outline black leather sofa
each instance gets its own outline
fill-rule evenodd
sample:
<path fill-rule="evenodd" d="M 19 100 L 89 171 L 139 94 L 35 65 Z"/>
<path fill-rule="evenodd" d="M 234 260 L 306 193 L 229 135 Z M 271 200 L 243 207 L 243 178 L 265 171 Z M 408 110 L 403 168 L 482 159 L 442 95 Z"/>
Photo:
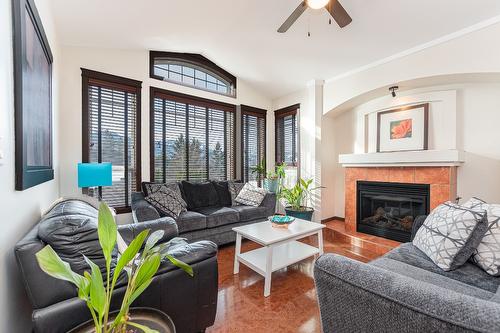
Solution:
<path fill-rule="evenodd" d="M 99 246 L 97 232 L 97 210 L 92 206 L 79 200 L 67 200 L 55 205 L 42 219 L 15 247 L 15 254 L 24 282 L 26 290 L 33 307 L 33 331 L 52 333 L 64 332 L 92 318 L 85 303 L 77 298 L 77 290 L 71 283 L 53 278 L 46 274 L 39 268 L 35 255 L 40 250 L 49 242 L 63 260 L 69 262 L 73 270 L 80 273 L 86 268 L 81 254 L 86 255 L 102 267 L 104 261 Z M 189 244 L 183 239 L 174 239 L 168 250 L 173 256 L 191 265 L 194 271 L 194 277 L 190 277 L 184 272 L 168 262 L 163 262 L 152 283 L 138 299 L 134 302 L 133 306 L 159 309 L 171 317 L 178 333 L 189 332 L 199 332 L 212 325 L 215 319 L 216 312 L 218 284 L 217 247 L 213 242 L 204 241 Z M 148 222 L 119 226 L 119 233 L 128 244 L 143 229 L 164 230 L 165 234 L 159 242 L 166 242 L 179 235 L 176 223 L 168 218 L 161 218 Z M 118 310 L 125 290 L 126 276 L 115 290 L 112 300 L 112 310 Z"/>
<path fill-rule="evenodd" d="M 178 226 L 180 237 L 184 237 L 190 242 L 202 240 L 209 240 L 219 245 L 235 242 L 236 235 L 232 228 L 239 226 L 267 220 L 267 218 L 275 213 L 276 197 L 275 193 L 267 193 L 261 205 L 257 207 L 242 205 L 232 205 L 231 197 L 227 181 L 215 181 L 200 183 L 183 181 L 178 183 L 182 195 L 188 206 L 187 211 L 182 213 L 175 221 Z M 165 216 L 145 200 L 145 187 L 143 182 L 143 191 L 132 193 L 132 208 L 134 219 L 137 223 L 158 219 Z"/>

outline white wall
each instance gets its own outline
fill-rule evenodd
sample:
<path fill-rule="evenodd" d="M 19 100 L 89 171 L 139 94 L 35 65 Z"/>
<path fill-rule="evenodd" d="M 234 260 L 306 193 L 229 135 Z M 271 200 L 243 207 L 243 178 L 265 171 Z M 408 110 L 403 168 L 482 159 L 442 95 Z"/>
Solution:
<path fill-rule="evenodd" d="M 416 103 L 426 101 L 430 103 L 430 129 L 429 133 L 430 149 L 460 149 L 466 152 L 466 162 L 458 169 L 457 194 L 466 200 L 472 196 L 477 196 L 487 201 L 500 203 L 500 131 L 496 128 L 500 121 L 500 83 L 464 83 L 451 85 L 422 88 L 405 92 L 395 99 L 391 97 L 381 97 L 362 104 L 346 112 L 327 117 L 333 124 L 332 143 L 324 147 L 326 156 L 350 153 L 365 153 L 364 140 L 364 115 L 407 103 Z M 330 172 L 336 173 L 334 178 L 324 182 L 325 186 L 331 186 L 332 181 L 335 189 L 333 205 L 334 216 L 344 216 L 344 169 L 337 162 L 335 167 Z M 369 144 L 368 151 L 373 151 L 373 128 L 369 132 Z"/>
<path fill-rule="evenodd" d="M 53 73 L 53 117 L 54 139 L 53 137 L 55 179 L 24 191 L 15 191 L 14 120 L 13 63 L 11 1 L 0 1 L 0 42 L 2 46 L 0 54 L 0 138 L 0 148 L 6 157 L 0 161 L 0 221 L 2 221 L 2 230 L 0 234 L 0 291 L 2 295 L 0 299 L 0 332 L 29 332 L 31 328 L 31 308 L 13 254 L 13 248 L 16 242 L 39 220 L 42 210 L 46 209 L 59 195 L 59 149 L 58 140 L 59 128 L 58 95 L 60 67 L 59 62 L 60 57 L 50 14 L 48 10 L 48 0 L 35 0 L 54 56 Z"/>
<path fill-rule="evenodd" d="M 323 186 L 322 173 L 324 168 L 322 156 L 323 114 L 323 86 L 324 82 L 321 80 L 311 80 L 304 89 L 282 97 L 273 101 L 273 111 L 296 104 L 300 104 L 299 118 L 299 142 L 300 146 L 299 167 L 299 176 L 304 179 L 313 179 L 313 187 Z M 315 221 L 319 221 L 325 217 L 323 210 L 324 202 L 328 202 L 324 196 L 329 194 L 329 190 L 323 189 L 312 193 L 311 204 L 315 211 L 313 218 Z M 274 130 L 272 136 L 274 143 Z"/>
<path fill-rule="evenodd" d="M 432 46 L 414 53 L 390 60 L 384 63 L 337 78 L 329 79 L 325 85 L 324 112 L 329 112 L 356 97 L 364 95 L 382 87 L 387 93 L 387 88 L 391 85 L 421 78 L 462 73 L 500 73 L 500 44 L 495 42 L 500 34 L 500 22 L 469 33 L 437 45 Z"/>
<path fill-rule="evenodd" d="M 141 106 L 142 116 L 142 180 L 149 180 L 149 87 L 152 86 L 233 104 L 244 104 L 268 110 L 268 136 L 271 135 L 270 130 L 274 130 L 274 120 L 271 110 L 271 101 L 253 89 L 243 79 L 238 79 L 237 86 L 237 97 L 233 98 L 192 88 L 153 79 L 149 78 L 149 51 L 145 50 L 136 51 L 132 50 L 102 49 L 64 46 L 61 48 L 62 66 L 62 80 L 64 84 L 61 88 L 61 107 L 63 111 L 60 120 L 62 141 L 61 146 L 61 195 L 66 196 L 78 195 L 76 164 L 82 159 L 82 133 L 81 114 L 82 110 L 81 81 L 81 68 L 89 69 L 142 81 L 142 102 Z M 274 148 L 273 141 L 267 141 L 267 161 L 274 160 Z M 129 221 L 130 216 L 119 216 L 119 222 Z"/>

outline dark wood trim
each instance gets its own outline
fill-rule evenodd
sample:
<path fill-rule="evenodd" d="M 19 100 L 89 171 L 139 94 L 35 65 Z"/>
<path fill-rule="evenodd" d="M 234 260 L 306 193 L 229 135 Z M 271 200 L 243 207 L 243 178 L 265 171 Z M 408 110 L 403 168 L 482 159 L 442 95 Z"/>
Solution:
<path fill-rule="evenodd" d="M 422 150 L 428 150 L 428 136 L 429 114 L 429 103 L 423 103 L 416 105 L 411 105 L 398 108 L 380 112 L 377 113 L 377 152 L 380 152 L 380 133 L 381 115 L 385 114 L 411 110 L 411 109 L 424 108 L 424 146 Z M 407 151 L 415 151 L 415 149 L 404 150 Z M 386 152 L 391 152 L 389 151 L 383 151 Z"/>
<path fill-rule="evenodd" d="M 300 108 L 300 103 L 283 108 L 274 111 L 275 117 L 275 164 L 282 164 L 281 156 L 278 156 L 278 138 L 277 140 L 278 132 L 278 121 L 287 116 L 291 115 L 296 117 L 295 119 L 297 123 L 297 128 L 298 134 L 297 132 L 296 149 L 296 154 L 295 163 L 290 166 L 297 167 L 297 174 L 298 180 L 300 177 L 300 167 L 299 169 L 300 163 L 300 120 L 299 116 Z"/>
<path fill-rule="evenodd" d="M 345 222 L 345 218 L 343 217 L 334 216 L 332 217 L 326 218 L 321 220 L 321 223 L 324 224 L 328 222 L 336 220 L 339 221 Z"/>
<path fill-rule="evenodd" d="M 297 114 L 300 109 L 300 103 L 298 103 L 293 105 L 279 109 L 274 111 L 275 117 L 281 118 L 290 115 Z"/>
<path fill-rule="evenodd" d="M 115 75 L 96 71 L 83 68 L 81 68 L 82 77 L 86 77 L 89 83 L 93 83 L 97 85 L 104 86 L 113 89 L 117 89 L 134 93 L 136 93 L 137 89 L 142 89 L 142 81 L 137 80 Z M 128 87 L 133 89 L 127 90 Z"/>
<path fill-rule="evenodd" d="M 241 104 L 240 106 L 241 108 L 241 113 L 244 114 L 249 114 L 257 117 L 264 118 L 267 116 L 267 110 L 250 106 Z"/>
<path fill-rule="evenodd" d="M 141 113 L 142 99 L 142 82 L 137 80 L 81 68 L 82 84 L 82 163 L 89 162 L 89 138 L 88 134 L 89 126 L 89 112 L 88 95 L 89 85 L 96 85 L 107 88 L 119 90 L 128 93 L 132 93 L 136 95 L 136 119 L 135 158 L 135 165 L 136 179 L 135 190 L 140 192 L 142 177 L 142 151 L 141 147 L 142 123 Z M 118 213 L 126 213 L 131 211 L 129 206 L 125 207 L 114 207 Z"/>
<path fill-rule="evenodd" d="M 189 85 L 174 81 L 174 83 L 191 87 L 202 90 L 235 98 L 237 89 L 237 78 L 233 75 L 202 55 L 191 53 L 184 53 L 160 51 L 149 51 L 149 65 L 150 77 L 156 79 L 163 81 L 163 77 L 160 77 L 154 74 L 154 60 L 157 58 L 163 58 L 169 60 L 188 64 L 205 69 L 206 70 L 213 73 L 217 76 L 226 81 L 229 82 L 234 91 L 234 94 L 223 94 L 219 92 L 201 88 L 193 85 Z"/>
<path fill-rule="evenodd" d="M 155 87 L 150 87 L 150 104 L 150 116 L 149 132 L 150 152 L 150 180 L 151 182 L 155 181 L 154 176 L 155 167 L 154 160 L 155 145 L 154 136 L 154 119 L 155 115 L 154 104 L 154 99 L 158 98 L 170 100 L 185 104 L 187 109 L 189 105 L 194 105 L 206 108 L 207 109 L 215 109 L 234 114 L 233 115 L 233 150 L 232 154 L 236 159 L 236 105 L 211 100 L 195 96 L 184 94 Z M 236 172 L 236 163 L 233 163 L 231 174 L 229 178 L 234 177 Z M 188 113 L 186 109 L 186 128 L 187 134 L 189 129 L 188 122 Z M 226 122 L 224 122 L 224 135 L 226 135 Z M 190 145 L 186 136 L 186 146 Z M 189 153 L 188 146 L 185 154 Z M 224 144 L 229 143 L 225 140 Z M 189 163 L 189 159 L 187 159 L 187 163 Z M 207 154 L 207 161 L 209 157 Z"/>
<path fill-rule="evenodd" d="M 54 178 L 53 160 L 53 121 L 52 116 L 53 112 L 52 108 L 53 104 L 52 95 L 52 73 L 53 55 L 37 9 L 34 0 L 12 0 L 13 31 L 14 95 L 15 121 L 15 189 L 21 191 L 26 189 L 51 180 Z M 49 146 L 50 152 L 49 165 L 40 167 L 27 165 L 26 141 L 24 137 L 24 115 L 23 64 L 25 57 L 25 50 L 26 16 L 27 12 L 32 21 L 35 31 L 44 53 L 49 67 L 49 89 L 50 93 L 49 100 L 49 116 L 50 142 Z"/>
<path fill-rule="evenodd" d="M 176 92 L 155 87 L 150 87 L 150 95 L 160 98 L 172 100 L 181 103 L 195 105 L 202 107 L 215 108 L 223 111 L 232 112 L 236 113 L 236 105 L 217 101 L 204 98 Z"/>
<path fill-rule="evenodd" d="M 149 153 L 150 157 L 149 160 L 150 170 L 150 174 L 149 181 L 154 183 L 155 179 L 155 165 L 154 161 L 155 153 L 155 140 L 154 135 L 155 123 L 155 119 L 154 100 L 155 98 L 152 87 L 150 87 L 149 102 L 149 149 Z"/>
<path fill-rule="evenodd" d="M 240 117 L 241 121 L 241 143 L 240 147 L 241 151 L 241 179 L 244 181 L 248 181 L 245 178 L 245 171 L 244 173 L 245 168 L 244 161 L 245 161 L 244 156 L 245 152 L 244 145 L 244 139 L 243 135 L 244 123 L 243 121 L 244 115 L 248 115 L 256 117 L 259 119 L 264 119 L 264 149 L 261 160 L 263 159 L 266 160 L 267 152 L 267 110 L 249 106 L 245 105 L 241 105 L 241 113 Z M 258 183 L 260 183 L 261 179 L 258 179 Z M 258 126 L 258 120 L 257 123 Z"/>

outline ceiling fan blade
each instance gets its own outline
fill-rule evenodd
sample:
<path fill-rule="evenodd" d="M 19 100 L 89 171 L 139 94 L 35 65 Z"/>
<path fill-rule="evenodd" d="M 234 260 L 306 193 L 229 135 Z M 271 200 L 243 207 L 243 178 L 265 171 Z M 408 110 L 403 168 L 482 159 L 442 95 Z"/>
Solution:
<path fill-rule="evenodd" d="M 283 33 L 287 31 L 293 24 L 303 13 L 307 8 L 307 6 L 306 1 L 302 1 L 299 5 L 286 20 L 279 28 L 277 31 L 280 33 Z"/>
<path fill-rule="evenodd" d="M 327 5 L 327 9 L 331 15 L 340 27 L 342 28 L 346 26 L 352 22 L 352 19 L 344 8 L 340 3 L 338 0 L 330 0 L 329 4 Z"/>

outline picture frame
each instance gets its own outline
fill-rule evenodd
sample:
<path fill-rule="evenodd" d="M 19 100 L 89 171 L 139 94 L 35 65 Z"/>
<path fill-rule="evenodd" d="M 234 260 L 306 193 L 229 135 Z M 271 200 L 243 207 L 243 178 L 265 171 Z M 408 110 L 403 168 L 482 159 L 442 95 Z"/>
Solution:
<path fill-rule="evenodd" d="M 386 111 L 379 112 L 377 115 L 377 152 L 415 151 L 428 149 L 428 134 L 429 112 L 429 103 L 406 106 Z"/>
<path fill-rule="evenodd" d="M 54 179 L 52 136 L 52 70 L 53 56 L 39 15 L 33 0 L 12 0 L 14 34 L 13 39 L 14 61 L 14 86 L 15 122 L 15 189 L 20 191 Z"/>

